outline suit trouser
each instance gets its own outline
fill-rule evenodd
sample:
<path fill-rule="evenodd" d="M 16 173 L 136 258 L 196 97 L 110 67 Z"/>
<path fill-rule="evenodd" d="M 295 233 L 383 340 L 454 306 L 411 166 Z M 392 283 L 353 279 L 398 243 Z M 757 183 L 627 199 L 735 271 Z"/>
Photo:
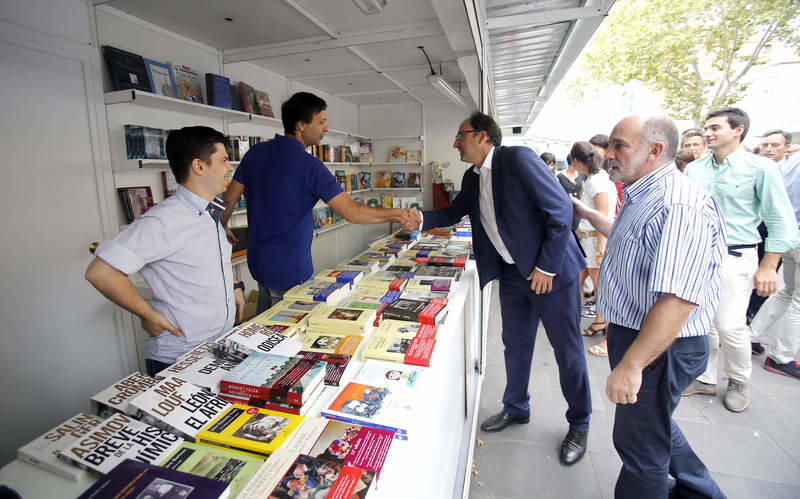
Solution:
<path fill-rule="evenodd" d="M 677 478 L 675 492 L 678 497 L 705 497 L 720 498 L 725 496 L 711 477 L 707 468 L 693 451 L 673 419 L 672 414 L 680 401 L 682 392 L 705 367 L 708 350 L 708 342 L 705 336 L 676 339 L 671 346 L 642 372 L 642 384 L 635 404 L 617 404 L 613 434 L 613 441 L 623 463 L 615 488 L 615 498 L 666 498 L 668 491 L 667 473 Z M 608 332 L 609 362 L 613 371 L 640 332 L 610 323 Z"/>
<path fill-rule="evenodd" d="M 721 289 L 720 302 L 708 333 L 709 349 L 708 365 L 705 371 L 698 379 L 703 383 L 717 384 L 717 356 L 720 346 L 725 356 L 723 368 L 728 377 L 745 384 L 749 383 L 752 369 L 751 352 L 751 339 L 750 330 L 746 324 L 746 313 L 753 284 L 754 275 L 758 267 L 757 248 L 740 249 L 741 257 L 725 254 L 721 268 Z"/>
<path fill-rule="evenodd" d="M 512 416 L 526 416 L 530 414 L 530 396 L 528 389 L 534 345 L 540 319 L 555 353 L 562 393 L 568 404 L 566 418 L 570 426 L 580 431 L 588 431 L 591 409 L 591 401 L 587 368 L 580 331 L 580 311 L 577 276 L 567 285 L 548 294 L 537 295 L 530 290 L 530 282 L 521 276 L 515 266 L 503 263 L 501 271 L 499 293 L 503 326 L 502 336 L 507 380 L 503 400 L 505 412 Z"/>
<path fill-rule="evenodd" d="M 769 297 L 751 323 L 751 327 L 755 341 L 760 341 L 768 345 L 768 354 L 777 362 L 783 364 L 796 360 L 800 346 L 800 243 L 795 248 L 783 254 L 783 271 L 785 286 L 776 293 Z"/>

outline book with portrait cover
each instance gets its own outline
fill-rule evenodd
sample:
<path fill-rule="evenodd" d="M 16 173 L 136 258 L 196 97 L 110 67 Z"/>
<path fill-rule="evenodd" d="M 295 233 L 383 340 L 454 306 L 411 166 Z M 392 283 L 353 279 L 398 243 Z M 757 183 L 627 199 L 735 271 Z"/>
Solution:
<path fill-rule="evenodd" d="M 90 431 L 101 423 L 103 419 L 93 415 L 79 413 L 51 430 L 19 448 L 17 454 L 18 459 L 34 465 L 75 482 L 81 481 L 87 475 L 87 471 L 57 458 L 58 454 L 70 444 Z"/>
<path fill-rule="evenodd" d="M 152 498 L 199 499 L 223 499 L 230 496 L 230 487 L 228 483 L 155 465 L 128 459 L 121 462 L 105 476 L 101 478 L 82 494 L 78 499 L 117 498 L 134 498 L 148 499 Z"/>
<path fill-rule="evenodd" d="M 288 403 L 299 406 L 305 403 L 307 394 L 323 381 L 325 370 L 325 363 L 315 361 L 298 356 L 289 356 L 259 353 L 253 353 L 223 378 L 220 385 L 221 393 L 256 398 L 264 400 Z"/>
<path fill-rule="evenodd" d="M 258 458 L 226 450 L 222 448 L 211 447 L 188 442 L 184 442 L 159 465 L 165 468 L 207 478 L 229 484 L 231 497 L 235 497 L 253 474 L 264 461 Z"/>
<path fill-rule="evenodd" d="M 176 376 L 168 376 L 155 385 L 132 400 L 131 404 L 142 412 L 142 421 L 170 432 L 190 441 L 194 441 L 199 431 L 228 408 L 231 404 L 212 393 L 202 389 Z"/>
<path fill-rule="evenodd" d="M 134 89 L 148 92 L 152 91 L 144 61 L 142 56 L 113 47 L 105 45 L 102 50 L 113 89 L 117 90 Z"/>
<path fill-rule="evenodd" d="M 392 181 L 392 172 L 384 170 L 379 170 L 375 172 L 375 183 L 374 187 L 379 188 L 390 188 Z"/>
<path fill-rule="evenodd" d="M 91 405 L 93 413 L 103 418 L 107 418 L 113 414 L 119 412 L 132 416 L 137 417 L 139 413 L 137 409 L 129 404 L 131 400 L 154 385 L 158 383 L 157 379 L 139 372 L 134 372 L 98 393 L 91 397 Z"/>
<path fill-rule="evenodd" d="M 382 321 L 387 319 L 405 321 L 415 322 L 432 325 L 439 324 L 446 314 L 447 299 L 418 300 L 405 298 L 401 297 L 388 305 L 382 312 Z"/>
<path fill-rule="evenodd" d="M 416 172 L 409 172 L 407 175 L 407 186 L 410 187 L 420 187 L 420 174 Z"/>
<path fill-rule="evenodd" d="M 373 359 L 419 366 L 429 366 L 436 341 L 437 326 L 412 322 L 384 319 L 378 328 L 367 341 L 361 352 L 361 360 Z"/>
<path fill-rule="evenodd" d="M 304 335 L 302 352 L 315 352 L 348 357 L 353 356 L 363 338 L 362 336 L 338 336 L 321 333 L 310 332 Z"/>
<path fill-rule="evenodd" d="M 206 73 L 205 76 L 206 81 L 207 99 L 208 104 L 214 106 L 226 109 L 231 109 L 232 107 L 230 89 L 230 79 L 224 76 L 211 73 Z"/>
<path fill-rule="evenodd" d="M 351 308 L 327 306 L 319 307 L 309 318 L 308 326 L 309 332 L 322 332 L 340 336 L 355 335 L 362 335 L 366 332 L 374 317 L 374 312 L 370 310 Z"/>
<path fill-rule="evenodd" d="M 302 421 L 304 417 L 239 404 L 235 404 L 198 434 L 197 443 L 214 447 L 220 447 L 260 458 L 267 457 L 284 443 Z"/>
<path fill-rule="evenodd" d="M 204 103 L 202 92 L 201 82 L 198 72 L 190 67 L 184 65 L 173 63 L 172 67 L 175 78 L 177 89 L 177 94 L 178 98 L 192 102 L 200 103 Z"/>
<path fill-rule="evenodd" d="M 269 97 L 267 92 L 258 90 L 254 90 L 255 111 L 260 115 L 273 118 L 275 117 Z"/>
<path fill-rule="evenodd" d="M 147 73 L 149 83 L 154 94 L 161 95 L 174 98 L 177 97 L 177 88 L 173 72 L 171 66 L 145 58 L 143 59 Z"/>
<path fill-rule="evenodd" d="M 371 172 L 360 172 L 358 179 L 358 190 L 368 189 L 372 187 Z"/>
<path fill-rule="evenodd" d="M 242 111 L 254 114 L 258 114 L 256 111 L 255 90 L 253 87 L 243 82 L 239 82 L 239 96 L 240 106 Z"/>
<path fill-rule="evenodd" d="M 396 434 L 395 438 L 407 439 L 409 426 L 414 421 L 413 412 L 414 400 L 403 392 L 398 393 L 387 387 L 363 383 L 357 378 L 341 387 L 330 405 L 321 411 L 322 416 L 333 420 L 390 431 Z"/>
<path fill-rule="evenodd" d="M 160 462 L 177 448 L 183 440 L 178 436 L 120 413 L 116 413 L 103 421 L 86 434 L 77 439 L 59 453 L 59 457 L 80 467 L 104 474 L 106 474 L 125 459 L 132 459 L 147 463 Z"/>

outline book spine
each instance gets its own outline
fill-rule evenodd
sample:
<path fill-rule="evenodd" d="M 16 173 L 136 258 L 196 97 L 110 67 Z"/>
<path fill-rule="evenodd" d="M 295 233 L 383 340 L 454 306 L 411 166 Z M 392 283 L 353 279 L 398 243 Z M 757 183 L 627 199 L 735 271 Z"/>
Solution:
<path fill-rule="evenodd" d="M 323 410 L 320 414 L 324 417 L 346 423 L 359 425 L 382 430 L 387 430 L 395 433 L 395 438 L 404 440 L 407 439 L 407 430 L 397 427 L 378 424 L 368 420 L 364 420 L 357 418 L 346 417 L 334 412 Z"/>

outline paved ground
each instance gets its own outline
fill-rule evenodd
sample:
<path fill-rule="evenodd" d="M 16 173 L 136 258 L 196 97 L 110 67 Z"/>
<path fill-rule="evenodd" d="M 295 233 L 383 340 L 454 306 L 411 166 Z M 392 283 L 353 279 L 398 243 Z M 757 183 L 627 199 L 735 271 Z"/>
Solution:
<path fill-rule="evenodd" d="M 592 393 L 593 409 L 587 456 L 567 469 L 558 463 L 558 447 L 567 430 L 565 418 L 566 404 L 561 396 L 553 352 L 544 332 L 540 330 L 535 351 L 530 388 L 532 396 L 532 419 L 529 425 L 513 425 L 498 433 L 484 433 L 478 430 L 477 438 L 484 444 L 474 449 L 474 468 L 479 474 L 472 476 L 469 498 L 611 498 L 621 463 L 613 446 L 611 435 L 615 406 L 605 397 L 605 380 L 609 372 L 607 358 L 600 358 L 587 354 Z M 730 498 L 800 498 L 800 381 L 764 371 L 762 355 L 754 358 L 751 408 L 738 415 L 723 408 L 721 394 L 714 398 L 698 396 L 683 399 L 675 413 L 675 418 L 695 451 L 704 461 L 724 493 Z M 499 303 L 494 285 L 490 322 L 487 368 L 479 411 L 479 422 L 500 410 L 505 379 L 500 332 Z M 583 339 L 586 347 L 600 342 L 599 337 Z M 584 326 L 592 321 L 585 319 Z"/>

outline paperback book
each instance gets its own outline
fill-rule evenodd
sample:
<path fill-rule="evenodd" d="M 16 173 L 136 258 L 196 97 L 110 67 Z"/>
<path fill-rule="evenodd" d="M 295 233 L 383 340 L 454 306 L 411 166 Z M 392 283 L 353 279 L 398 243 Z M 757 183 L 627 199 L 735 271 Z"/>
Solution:
<path fill-rule="evenodd" d="M 419 266 L 414 272 L 414 277 L 443 278 L 452 279 L 455 281 L 459 281 L 463 270 L 455 267 L 431 266 Z"/>
<path fill-rule="evenodd" d="M 243 82 L 239 82 L 239 98 L 241 109 L 242 111 L 255 114 L 259 114 L 256 111 L 255 90 L 253 87 Z"/>
<path fill-rule="evenodd" d="M 384 319 L 376 331 L 367 341 L 361 352 L 361 358 L 364 362 L 368 359 L 382 360 L 404 364 L 429 367 L 435 345 L 438 326 L 393 320 Z"/>
<path fill-rule="evenodd" d="M 178 358 L 174 364 L 156 374 L 156 378 L 162 379 L 171 376 L 177 376 L 202 389 L 215 394 L 219 394 L 219 384 L 223 376 L 235 367 L 238 363 L 215 356 L 215 343 L 206 341 L 202 343 L 190 351 Z"/>
<path fill-rule="evenodd" d="M 177 89 L 177 95 L 180 99 L 198 103 L 204 103 L 203 98 L 199 73 L 195 70 L 188 66 L 173 63 L 172 67 L 175 78 Z"/>
<path fill-rule="evenodd" d="M 131 374 L 91 397 L 90 402 L 94 413 L 104 419 L 118 412 L 124 413 L 137 418 L 139 412 L 136 408 L 130 405 L 130 401 L 141 393 L 158 383 L 157 379 L 138 372 Z"/>
<path fill-rule="evenodd" d="M 323 381 L 325 368 L 325 362 L 318 362 L 297 356 L 292 357 L 272 354 L 254 353 L 246 359 L 222 379 L 220 387 L 222 393 L 290 404 L 299 406 L 305 403 L 307 394 Z"/>
<path fill-rule="evenodd" d="M 388 305 L 382 312 L 382 320 L 395 320 L 413 322 L 432 325 L 439 324 L 446 315 L 447 299 L 417 300 L 409 299 L 401 297 Z"/>
<path fill-rule="evenodd" d="M 172 69 L 169 65 L 148 59 L 144 58 L 144 62 L 147 73 L 148 80 L 152 91 L 155 94 L 174 98 L 177 97 L 177 90 L 174 75 Z"/>
<path fill-rule="evenodd" d="M 289 328 L 283 325 L 271 324 L 267 325 L 255 323 L 250 323 L 238 326 L 228 333 L 215 340 L 215 351 L 217 356 L 235 361 L 243 361 L 252 353 L 275 354 L 285 356 L 295 355 L 301 349 L 301 341 L 284 334 Z"/>
<path fill-rule="evenodd" d="M 309 332 L 304 335 L 302 350 L 304 352 L 314 352 L 328 354 L 332 356 L 341 356 L 350 357 L 354 355 L 363 338 L 362 336 L 337 336 L 324 333 L 319 333 Z"/>
<path fill-rule="evenodd" d="M 384 170 L 379 170 L 375 172 L 375 188 L 390 188 L 392 180 L 392 172 Z"/>
<path fill-rule="evenodd" d="M 258 90 L 254 90 L 255 108 L 256 112 L 260 115 L 274 118 L 274 112 L 267 92 L 262 91 Z"/>
<path fill-rule="evenodd" d="M 323 391 L 325 384 L 321 383 L 315 388 L 309 391 L 304 397 L 306 401 L 303 405 L 297 405 L 281 402 L 271 401 L 258 398 L 221 393 L 220 397 L 231 403 L 266 409 L 282 413 L 304 416 L 310 411 L 314 401 Z"/>
<path fill-rule="evenodd" d="M 120 463 L 105 476 L 96 482 L 79 497 L 79 499 L 118 498 L 135 498 L 147 499 L 152 498 L 223 499 L 230 496 L 230 487 L 228 483 L 155 465 L 128 459 Z"/>
<path fill-rule="evenodd" d="M 339 282 L 349 284 L 351 288 L 359 283 L 364 278 L 364 272 L 360 271 L 352 270 L 328 269 L 324 269 L 314 276 L 315 281 L 316 280 L 327 282 Z"/>
<path fill-rule="evenodd" d="M 339 269 L 356 270 L 360 270 L 367 274 L 377 271 L 380 268 L 381 264 L 380 262 L 372 260 L 366 260 L 355 259 L 351 260 L 347 260 L 338 264 L 337 267 Z"/>
<path fill-rule="evenodd" d="M 182 441 L 180 437 L 156 427 L 134 419 L 122 413 L 117 413 L 104 420 L 90 432 L 74 441 L 60 453 L 59 457 L 80 467 L 104 474 L 109 473 L 113 468 L 126 459 L 132 459 L 146 463 L 160 462 L 177 448 Z"/>
<path fill-rule="evenodd" d="M 354 308 L 350 308 L 325 306 L 319 308 L 309 317 L 308 328 L 310 332 L 322 332 L 340 336 L 345 335 L 363 335 L 371 324 L 375 314 L 369 310 Z"/>
<path fill-rule="evenodd" d="M 194 441 L 199 431 L 229 407 L 229 403 L 210 392 L 196 386 L 176 376 L 169 376 L 131 401 L 131 404 L 142 412 L 142 421 L 170 432 L 190 441 Z"/>
<path fill-rule="evenodd" d="M 84 436 L 100 424 L 104 419 L 93 415 L 79 413 L 41 436 L 19 448 L 17 454 L 17 458 L 75 482 L 81 481 L 87 475 L 87 471 L 58 458 L 59 453 L 76 440 Z"/>
<path fill-rule="evenodd" d="M 229 451 L 222 448 L 210 447 L 184 441 L 178 448 L 159 465 L 165 468 L 207 478 L 229 484 L 231 497 L 236 497 L 239 492 L 264 461 L 261 459 Z"/>
<path fill-rule="evenodd" d="M 235 404 L 198 434 L 197 443 L 214 447 L 219 447 L 264 459 L 284 443 L 302 421 L 304 417 L 243 405 Z"/>
<path fill-rule="evenodd" d="M 397 393 L 386 387 L 367 384 L 354 380 L 342 386 L 331 404 L 320 412 L 322 416 L 334 420 L 394 432 L 397 439 L 408 439 L 409 424 L 413 421 L 413 400 L 403 392 Z"/>
<path fill-rule="evenodd" d="M 452 280 L 447 278 L 437 278 L 415 277 L 408 280 L 405 290 L 409 291 L 436 292 L 450 293 L 449 292 L 451 288 Z"/>

